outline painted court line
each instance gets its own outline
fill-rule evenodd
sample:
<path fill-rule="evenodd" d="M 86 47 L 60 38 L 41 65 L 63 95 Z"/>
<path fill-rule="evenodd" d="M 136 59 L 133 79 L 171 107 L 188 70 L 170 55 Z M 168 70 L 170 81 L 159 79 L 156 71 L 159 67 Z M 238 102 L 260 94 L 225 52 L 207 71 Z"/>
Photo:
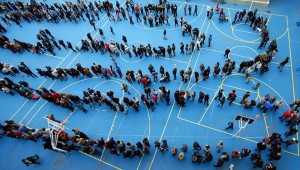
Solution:
<path fill-rule="evenodd" d="M 55 58 L 63 60 L 64 58 L 57 56 L 52 55 L 52 54 L 45 53 L 43 54 L 54 58 Z"/>
<path fill-rule="evenodd" d="M 293 97 L 294 101 L 296 101 L 295 90 L 294 74 L 293 69 L 293 60 L 291 46 L 290 32 L 287 28 L 288 32 L 288 41 L 289 51 L 289 55 L 291 59 L 290 60 L 291 65 L 290 70 L 291 70 L 292 86 Z M 298 142 L 297 146 L 298 152 L 298 156 L 300 156 L 300 147 Z M 289 21 L 287 15 L 286 17 L 287 27 L 289 26 Z M 299 139 L 299 135 L 297 132 L 296 136 L 297 140 Z M 298 129 L 298 125 L 296 125 L 296 129 Z"/>
<path fill-rule="evenodd" d="M 222 84 L 222 86 L 230 87 L 231 88 L 240 90 L 244 91 L 248 91 L 252 93 L 257 94 L 257 92 L 256 91 L 252 91 L 247 89 L 240 88 L 238 87 L 225 84 Z"/>
<path fill-rule="evenodd" d="M 28 98 L 19 108 L 13 115 L 10 119 L 11 120 L 15 117 L 18 112 L 22 109 L 29 100 Z M 39 86 L 38 88 L 40 88 L 47 80 L 46 78 Z M 41 100 L 40 98 L 38 101 Z"/>
<path fill-rule="evenodd" d="M 118 170 L 122 170 L 122 169 L 111 164 L 102 160 L 99 160 L 98 158 L 91 155 L 85 153 L 81 151 L 78 152 L 80 153 L 94 159 L 109 166 L 113 168 Z"/>
<path fill-rule="evenodd" d="M 233 31 L 241 32 L 250 34 L 254 34 L 259 35 L 259 34 L 260 33 L 247 31 L 236 29 L 234 27 Z"/>

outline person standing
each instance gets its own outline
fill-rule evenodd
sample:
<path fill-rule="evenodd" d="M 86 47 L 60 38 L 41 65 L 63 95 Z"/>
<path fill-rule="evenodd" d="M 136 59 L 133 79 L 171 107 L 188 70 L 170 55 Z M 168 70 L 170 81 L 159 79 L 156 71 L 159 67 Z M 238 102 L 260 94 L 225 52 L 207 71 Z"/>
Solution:
<path fill-rule="evenodd" d="M 227 49 L 225 51 L 224 55 L 226 58 L 227 59 L 228 59 L 230 51 L 229 47 L 227 47 Z"/>
<path fill-rule="evenodd" d="M 280 71 L 281 73 L 283 69 L 283 68 L 285 65 L 286 64 L 289 62 L 289 57 L 286 57 L 285 60 L 282 61 L 278 67 L 278 68 Z"/>
<path fill-rule="evenodd" d="M 184 54 L 184 45 L 181 41 L 180 46 L 181 54 Z"/>
<path fill-rule="evenodd" d="M 220 101 L 223 95 L 223 89 L 221 89 L 218 91 L 218 95 L 215 97 L 215 101 L 217 99 Z"/>
<path fill-rule="evenodd" d="M 191 14 L 192 6 L 190 4 L 188 8 L 189 14 L 190 16 Z"/>
<path fill-rule="evenodd" d="M 112 27 L 110 25 L 110 30 L 113 35 L 115 34 Z"/>
<path fill-rule="evenodd" d="M 128 46 L 127 40 L 126 36 L 122 36 L 122 39 L 126 46 Z"/>
<path fill-rule="evenodd" d="M 239 14 L 239 13 L 238 11 L 235 15 L 234 20 L 232 23 L 232 25 L 235 24 L 238 18 Z M 251 27 L 251 26 L 250 25 L 250 27 Z"/>
<path fill-rule="evenodd" d="M 174 43 L 173 42 L 171 49 L 172 47 L 173 56 L 173 58 L 176 54 L 175 50 L 176 52 L 176 47 Z"/>
<path fill-rule="evenodd" d="M 224 145 L 223 141 L 219 141 L 217 145 L 217 149 L 219 149 L 217 151 L 218 153 L 221 152 L 224 146 Z"/>
<path fill-rule="evenodd" d="M 178 27 L 178 19 L 175 17 L 174 21 L 175 27 Z"/>
<path fill-rule="evenodd" d="M 206 94 L 204 97 L 204 105 L 205 103 L 208 107 L 209 105 L 209 94 Z"/>
<path fill-rule="evenodd" d="M 230 105 L 235 101 L 236 97 L 237 97 L 236 92 L 235 90 L 232 90 L 231 94 L 230 92 L 227 99 L 230 100 L 229 105 Z"/>
<path fill-rule="evenodd" d="M 95 31 L 96 29 L 97 31 L 95 24 L 93 20 L 89 20 L 91 21 L 89 22 L 91 26 L 92 25 Z"/>
<path fill-rule="evenodd" d="M 128 86 L 126 84 L 122 84 L 122 89 L 123 91 L 128 93 L 129 95 L 130 93 L 128 89 Z"/>
<path fill-rule="evenodd" d="M 73 50 L 73 52 L 77 52 L 73 47 L 71 43 L 67 41 L 67 46 L 68 48 Z"/>
<path fill-rule="evenodd" d="M 209 43 L 208 41 L 208 47 L 210 47 L 212 39 L 212 35 L 210 34 L 208 39 Z"/>
<path fill-rule="evenodd" d="M 220 103 L 216 106 L 219 107 L 220 106 L 221 110 L 225 102 L 225 98 L 226 99 L 224 95 L 220 100 Z"/>
<path fill-rule="evenodd" d="M 163 33 L 163 39 L 166 40 L 167 38 L 166 34 L 166 30 L 164 30 Z"/>
<path fill-rule="evenodd" d="M 172 71 L 174 78 L 174 80 L 176 80 L 177 68 L 175 63 L 174 66 L 174 67 Z"/>
<path fill-rule="evenodd" d="M 197 12 L 198 10 L 197 9 L 197 5 L 195 5 L 193 16 L 195 15 L 198 16 Z"/>
<path fill-rule="evenodd" d="M 99 29 L 99 33 L 102 38 L 105 39 L 105 37 L 102 29 L 100 27 Z"/>
<path fill-rule="evenodd" d="M 209 17 L 211 9 L 210 5 L 208 5 L 207 8 L 207 17 Z"/>

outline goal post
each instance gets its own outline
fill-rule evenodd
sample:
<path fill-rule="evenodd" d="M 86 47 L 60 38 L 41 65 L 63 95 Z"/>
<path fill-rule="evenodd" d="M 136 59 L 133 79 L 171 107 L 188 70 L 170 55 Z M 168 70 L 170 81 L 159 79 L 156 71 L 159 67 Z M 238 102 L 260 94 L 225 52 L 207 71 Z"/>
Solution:
<path fill-rule="evenodd" d="M 59 136 L 61 133 L 62 132 L 66 129 L 67 129 L 64 125 L 65 122 L 60 123 L 49 119 L 50 118 L 44 117 L 47 121 L 48 125 L 49 130 L 50 128 L 50 133 L 51 145 L 54 150 L 62 152 L 67 153 L 67 151 L 60 148 L 57 148 L 57 144 L 58 142 Z"/>
<path fill-rule="evenodd" d="M 239 132 L 245 128 L 247 128 L 245 127 L 249 124 L 251 124 L 255 121 L 253 119 L 239 115 L 238 114 L 235 118 L 235 120 L 239 121 L 239 129 L 233 136 L 233 138 L 236 137 L 236 136 Z"/>

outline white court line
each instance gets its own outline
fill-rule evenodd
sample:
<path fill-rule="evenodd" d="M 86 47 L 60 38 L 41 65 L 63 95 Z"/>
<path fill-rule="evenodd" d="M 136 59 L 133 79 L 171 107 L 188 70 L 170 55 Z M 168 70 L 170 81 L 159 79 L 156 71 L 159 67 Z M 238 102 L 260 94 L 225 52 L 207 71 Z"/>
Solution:
<path fill-rule="evenodd" d="M 233 31 L 241 32 L 250 34 L 254 34 L 259 35 L 259 33 L 255 32 L 246 31 L 237 29 L 233 29 Z"/>
<path fill-rule="evenodd" d="M 54 58 L 55 58 L 63 60 L 64 58 L 57 56 L 52 55 L 52 54 L 45 53 L 43 54 Z"/>

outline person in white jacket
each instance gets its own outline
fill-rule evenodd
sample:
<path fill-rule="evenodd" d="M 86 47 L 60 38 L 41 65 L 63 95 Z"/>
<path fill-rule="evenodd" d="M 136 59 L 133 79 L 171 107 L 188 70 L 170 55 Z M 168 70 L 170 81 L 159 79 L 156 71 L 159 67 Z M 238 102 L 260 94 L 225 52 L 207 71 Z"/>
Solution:
<path fill-rule="evenodd" d="M 275 111 L 280 108 L 283 107 L 284 104 L 282 100 L 277 101 L 275 104 L 274 104 L 272 109 L 274 109 L 274 111 Z"/>
<path fill-rule="evenodd" d="M 258 62 L 256 62 L 255 66 L 254 73 L 258 73 L 257 72 L 260 68 L 261 70 L 262 64 L 259 60 Z"/>
<path fill-rule="evenodd" d="M 246 77 L 249 77 L 254 69 L 253 70 L 253 66 L 249 67 L 246 71 Z"/>

